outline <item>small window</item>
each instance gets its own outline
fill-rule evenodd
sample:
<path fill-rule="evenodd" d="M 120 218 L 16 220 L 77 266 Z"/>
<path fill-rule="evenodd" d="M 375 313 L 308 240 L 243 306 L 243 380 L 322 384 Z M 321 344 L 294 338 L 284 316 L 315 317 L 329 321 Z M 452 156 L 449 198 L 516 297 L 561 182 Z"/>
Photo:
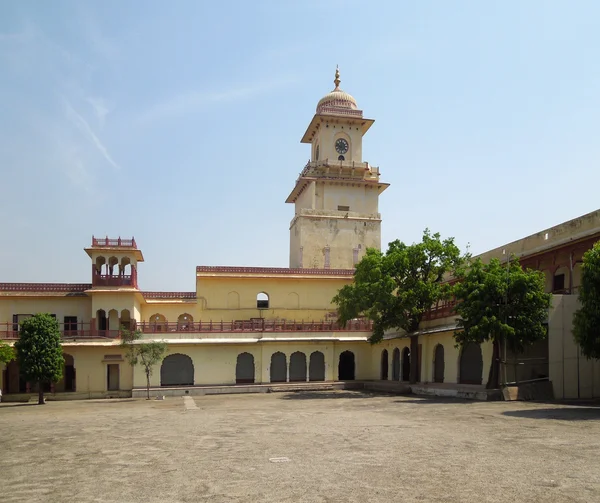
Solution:
<path fill-rule="evenodd" d="M 64 316 L 64 330 L 65 334 L 73 333 L 77 331 L 77 317 L 75 316 Z"/>
<path fill-rule="evenodd" d="M 268 309 L 269 307 L 269 298 L 267 294 L 262 292 L 257 295 L 257 309 Z"/>
<path fill-rule="evenodd" d="M 319 161 L 319 156 L 320 152 L 319 145 L 316 146 L 315 160 Z"/>
<path fill-rule="evenodd" d="M 338 205 L 337 209 L 339 210 L 337 211 L 349 211 L 351 207 L 347 206 Z"/>
<path fill-rule="evenodd" d="M 559 274 L 554 276 L 553 281 L 553 292 L 556 293 L 563 292 L 565 288 L 565 274 Z"/>
<path fill-rule="evenodd" d="M 338 158 L 338 160 L 343 161 L 345 160 L 345 157 L 342 155 L 341 154 Z"/>

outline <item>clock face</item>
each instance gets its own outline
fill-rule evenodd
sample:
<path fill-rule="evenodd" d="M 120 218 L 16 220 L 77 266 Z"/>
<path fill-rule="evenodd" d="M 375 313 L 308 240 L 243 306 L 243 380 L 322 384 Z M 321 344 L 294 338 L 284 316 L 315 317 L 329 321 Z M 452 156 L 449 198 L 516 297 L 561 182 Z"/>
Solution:
<path fill-rule="evenodd" d="M 341 138 L 335 142 L 335 147 L 336 151 L 340 154 L 346 154 L 348 151 L 348 147 L 349 149 L 348 143 L 345 139 Z"/>

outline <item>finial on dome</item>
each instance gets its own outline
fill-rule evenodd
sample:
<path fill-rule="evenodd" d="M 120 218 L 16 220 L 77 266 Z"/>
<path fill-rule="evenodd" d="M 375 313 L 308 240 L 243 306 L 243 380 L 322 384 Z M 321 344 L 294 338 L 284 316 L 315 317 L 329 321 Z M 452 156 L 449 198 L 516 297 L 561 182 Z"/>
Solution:
<path fill-rule="evenodd" d="M 338 89 L 341 81 L 340 78 L 339 66 L 337 65 L 336 64 L 335 81 L 334 79 L 335 88 Z"/>

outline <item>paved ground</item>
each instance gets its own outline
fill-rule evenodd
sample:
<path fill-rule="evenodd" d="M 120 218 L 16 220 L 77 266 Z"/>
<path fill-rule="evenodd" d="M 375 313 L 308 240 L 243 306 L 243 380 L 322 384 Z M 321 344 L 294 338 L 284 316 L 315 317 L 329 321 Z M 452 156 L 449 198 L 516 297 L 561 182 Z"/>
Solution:
<path fill-rule="evenodd" d="M 358 502 L 362 503 L 423 501 L 428 502 L 600 502 L 600 407 L 506 402 L 489 403 L 364 394 L 356 392 L 335 392 L 172 398 L 164 401 L 122 400 L 51 402 L 45 405 L 0 404 L 0 498 L 4 503 L 20 501 L 79 502 Z"/>

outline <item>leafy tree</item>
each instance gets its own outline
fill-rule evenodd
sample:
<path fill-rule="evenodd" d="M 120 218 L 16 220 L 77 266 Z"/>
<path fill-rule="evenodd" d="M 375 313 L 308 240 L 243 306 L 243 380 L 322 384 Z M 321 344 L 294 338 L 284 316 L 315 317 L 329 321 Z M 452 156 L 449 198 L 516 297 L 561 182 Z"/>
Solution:
<path fill-rule="evenodd" d="M 458 329 L 453 333 L 458 346 L 463 346 L 469 343 L 480 344 L 491 339 L 493 345 L 492 362 L 486 387 L 490 389 L 498 388 L 501 350 L 505 340 L 507 348 L 514 352 L 520 352 L 527 346 L 547 336 L 546 323 L 552 294 L 545 293 L 545 280 L 542 272 L 529 269 L 524 270 L 517 259 L 513 257 L 505 266 L 497 259 L 493 259 L 486 265 L 479 258 L 457 273 L 458 282 L 454 286 L 453 290 L 457 303 L 454 309 L 458 316 Z"/>
<path fill-rule="evenodd" d="M 356 266 L 353 284 L 344 286 L 331 301 L 338 306 L 338 318 L 340 323 L 345 325 L 348 321 L 361 316 L 373 320 L 373 332 L 369 340 L 373 344 L 382 341 L 385 330 L 394 329 L 403 330 L 411 336 L 411 360 L 410 379 L 413 383 L 417 381 L 418 365 L 417 355 L 418 349 L 418 336 L 414 335 L 425 313 L 440 300 L 446 297 L 450 287 L 443 282 L 445 275 L 459 266 L 463 260 L 459 249 L 454 243 L 454 237 L 442 241 L 439 233 L 433 234 L 426 228 L 421 242 L 409 245 L 397 240 L 390 243 L 386 253 L 373 249 L 367 249 L 365 256 Z"/>
<path fill-rule="evenodd" d="M 7 364 L 15 358 L 14 348 L 0 340 L 0 363 Z"/>
<path fill-rule="evenodd" d="M 167 350 L 167 344 L 161 341 L 139 342 L 142 336 L 141 332 L 137 330 L 133 332 L 122 328 L 121 337 L 121 346 L 126 349 L 126 358 L 130 365 L 134 367 L 139 364 L 143 367 L 146 376 L 147 392 L 147 399 L 150 399 L 150 379 L 155 365 L 160 362 Z"/>
<path fill-rule="evenodd" d="M 580 291 L 579 292 L 579 299 L 582 305 L 575 313 L 573 322 L 574 326 L 573 330 L 575 339 L 580 346 L 583 354 L 589 358 L 600 359 L 600 241 L 595 243 L 593 247 L 584 254 L 583 260 Z"/>
<path fill-rule="evenodd" d="M 19 339 L 15 342 L 16 357 L 22 377 L 27 381 L 37 383 L 38 389 L 38 404 L 44 404 L 44 385 L 58 381 L 63 377 L 64 361 L 63 352 L 61 344 L 61 336 L 58 323 L 50 314 L 40 313 L 22 321 L 20 326 Z"/>

